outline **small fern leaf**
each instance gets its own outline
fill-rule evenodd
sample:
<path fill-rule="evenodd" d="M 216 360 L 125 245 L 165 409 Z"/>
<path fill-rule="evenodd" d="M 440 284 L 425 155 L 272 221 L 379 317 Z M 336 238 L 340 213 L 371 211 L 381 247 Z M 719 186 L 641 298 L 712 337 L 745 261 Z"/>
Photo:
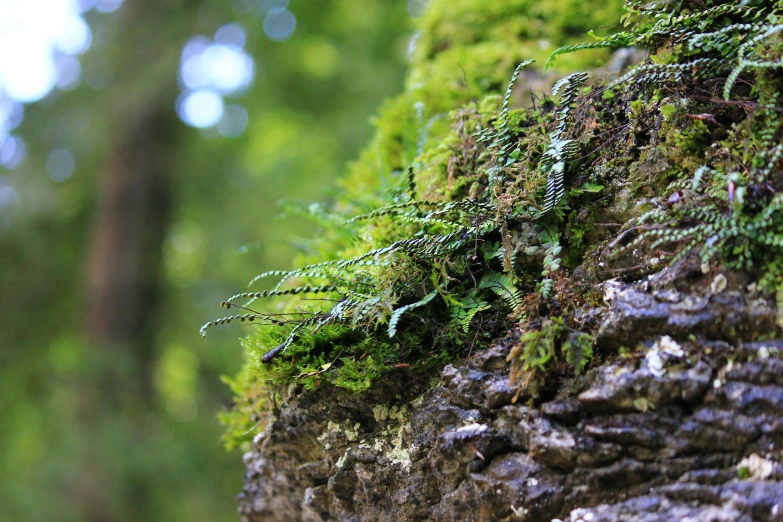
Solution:
<path fill-rule="evenodd" d="M 498 272 L 490 271 L 485 274 L 479 284 L 479 289 L 488 289 L 496 294 L 504 300 L 511 308 L 515 308 L 521 304 L 523 300 L 523 296 L 515 286 L 510 277 L 504 274 Z"/>
<path fill-rule="evenodd" d="M 270 290 L 261 292 L 247 293 L 242 293 L 234 295 L 226 301 L 229 302 L 242 298 L 251 298 L 255 299 L 259 298 L 289 295 L 295 295 L 305 293 L 321 293 L 336 292 L 338 288 L 334 285 L 314 286 L 309 286 L 298 287 L 281 290 Z"/>
<path fill-rule="evenodd" d="M 499 119 L 501 132 L 506 133 L 507 131 L 508 118 L 510 102 L 514 87 L 522 70 L 536 60 L 527 60 L 520 63 L 516 68 L 510 80 L 506 91 L 504 95 L 503 103 Z"/>
<path fill-rule="evenodd" d="M 388 329 L 388 337 L 393 338 L 396 334 L 398 323 L 403 314 L 411 310 L 425 305 L 431 301 L 438 293 L 435 291 L 428 294 L 421 300 L 401 307 L 395 310 L 390 319 Z"/>
<path fill-rule="evenodd" d="M 548 69 L 554 62 L 556 57 L 560 55 L 575 52 L 580 50 L 606 48 L 614 48 L 625 47 L 631 44 L 634 34 L 627 32 L 622 32 L 612 35 L 604 40 L 597 42 L 576 44 L 561 47 L 552 52 L 545 63 L 544 69 Z"/>
<path fill-rule="evenodd" d="M 469 308 L 465 311 L 464 317 L 460 319 L 459 323 L 464 333 L 468 333 L 471 322 L 475 315 L 482 311 L 489 309 L 490 307 L 486 302 L 480 301 L 475 307 Z"/>
<path fill-rule="evenodd" d="M 237 315 L 225 317 L 211 321 L 203 325 L 200 330 L 200 333 L 202 337 L 206 336 L 206 333 L 209 328 L 220 325 L 225 325 L 238 320 L 242 322 L 249 321 L 247 322 L 252 322 L 259 317 L 258 314 L 252 313 L 248 314 Z"/>

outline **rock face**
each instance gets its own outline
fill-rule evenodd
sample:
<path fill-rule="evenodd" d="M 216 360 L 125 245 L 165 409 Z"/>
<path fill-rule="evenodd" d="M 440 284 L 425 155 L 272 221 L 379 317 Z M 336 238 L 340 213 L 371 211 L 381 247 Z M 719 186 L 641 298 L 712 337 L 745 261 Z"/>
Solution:
<path fill-rule="evenodd" d="M 352 266 L 406 245 L 428 245 L 425 250 L 408 250 L 403 265 L 385 264 L 376 287 L 394 288 L 394 322 L 411 306 L 422 311 L 437 293 L 445 297 L 426 315 L 410 320 L 411 345 L 428 357 L 439 349 L 432 340 L 444 339 L 456 359 L 435 374 L 416 373 L 409 367 L 422 359 L 394 359 L 404 351 L 387 343 L 395 334 L 384 319 L 363 327 L 372 347 L 390 346 L 389 352 L 354 351 L 349 369 L 363 378 L 371 374 L 370 360 L 395 369 L 358 396 L 322 381 L 291 385 L 245 456 L 247 475 L 239 506 L 245 521 L 422 521 L 426 520 L 627 521 L 783 521 L 783 336 L 783 151 L 779 113 L 781 26 L 759 26 L 757 8 L 778 25 L 780 3 L 696 2 L 654 4 L 627 3 L 635 41 L 654 58 L 613 80 L 583 88 L 584 72 L 557 81 L 558 103 L 546 97 L 529 107 L 508 111 L 515 92 L 511 81 L 496 119 L 484 120 L 484 109 L 501 103 L 496 95 L 451 112 L 453 127 L 429 153 L 422 152 L 408 172 L 410 202 L 390 204 L 362 217 L 387 215 L 422 204 L 449 210 L 400 216 L 399 230 L 421 221 L 463 232 L 408 237 L 333 266 Z M 301 359 L 321 354 L 309 350 L 290 353 L 278 367 L 260 367 L 274 384 L 276 375 L 321 376 L 343 350 L 305 366 Z M 454 56 L 442 31 L 451 24 L 437 22 L 421 33 L 430 50 L 409 85 L 422 86 L 432 58 Z M 443 0 L 438 15 L 464 17 L 467 26 L 476 26 L 475 12 L 487 10 L 486 27 L 508 19 L 490 2 L 471 2 L 458 9 Z M 418 332 L 445 316 L 473 339 Z M 741 82 L 735 82 L 752 63 L 742 56 L 752 42 L 765 60 Z M 637 50 L 615 52 L 614 74 L 638 59 Z M 479 56 L 488 57 L 486 42 L 471 37 L 462 42 Z M 511 77 L 524 84 L 544 77 L 524 70 L 525 60 Z M 471 227 L 439 218 L 460 207 L 473 209 L 460 218 Z M 368 312 L 336 316 L 352 329 Z M 400 149 L 400 128 L 380 141 Z M 426 200 L 443 196 L 450 204 L 418 203 L 419 191 Z M 457 359 L 458 343 L 474 347 L 466 358 Z M 515 36 L 531 16 L 518 13 Z M 475 330 L 475 314 L 491 309 Z M 442 294 L 440 271 L 452 297 Z M 251 405 L 244 417 L 259 420 Z M 311 292 L 309 285 L 288 293 Z M 489 233 L 469 236 L 484 226 Z"/>
<path fill-rule="evenodd" d="M 605 305 L 589 311 L 600 323 L 598 347 L 605 360 L 580 377 L 558 378 L 533 401 L 523 388 L 510 386 L 506 357 L 520 333 L 512 332 L 500 342 L 442 370 L 439 380 L 398 371 L 364 395 L 355 396 L 332 387 L 308 392 L 293 388 L 246 458 L 247 476 L 239 507 L 245 521 L 279 520 L 412 521 L 416 520 L 641 521 L 783 521 L 783 467 L 776 462 L 783 445 L 783 341 L 749 341 L 775 329 L 775 307 L 762 296 L 754 295 L 736 274 L 712 271 L 705 274 L 691 257 L 640 282 L 628 284 L 613 280 L 603 284 Z M 622 347 L 639 347 L 634 351 L 616 349 Z"/>

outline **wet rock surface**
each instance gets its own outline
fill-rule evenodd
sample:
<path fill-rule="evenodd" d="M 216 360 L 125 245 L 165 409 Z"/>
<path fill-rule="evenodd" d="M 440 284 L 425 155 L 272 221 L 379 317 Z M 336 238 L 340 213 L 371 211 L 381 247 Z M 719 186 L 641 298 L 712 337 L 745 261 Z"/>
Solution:
<path fill-rule="evenodd" d="M 534 402 L 509 383 L 509 368 L 505 361 L 512 340 L 501 341 L 443 369 L 440 375 L 420 376 L 401 370 L 359 397 L 337 389 L 323 388 L 311 393 L 292 388 L 270 424 L 245 457 L 247 476 L 239 507 L 245 521 L 277 520 L 412 521 L 418 520 L 637 521 L 783 521 L 783 467 L 779 462 L 783 445 L 783 342 L 757 340 L 775 329 L 775 307 L 763 297 L 748 292 L 741 278 L 715 273 L 696 275 L 687 261 L 638 283 L 604 282 L 605 306 L 589 312 L 599 320 L 598 348 L 604 361 L 580 377 L 562 377 Z"/>

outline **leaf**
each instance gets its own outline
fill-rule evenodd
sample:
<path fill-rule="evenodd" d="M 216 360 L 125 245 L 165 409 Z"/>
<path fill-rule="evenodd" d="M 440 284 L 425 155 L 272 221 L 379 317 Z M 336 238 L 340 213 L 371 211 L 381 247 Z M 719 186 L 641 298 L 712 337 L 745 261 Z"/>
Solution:
<path fill-rule="evenodd" d="M 403 314 L 409 310 L 423 306 L 430 302 L 438 293 L 437 291 L 433 291 L 425 296 L 422 300 L 406 305 L 395 310 L 390 319 L 388 329 L 388 337 L 393 338 L 396 334 L 396 328 L 399 321 Z"/>
<path fill-rule="evenodd" d="M 510 307 L 515 308 L 521 304 L 523 299 L 522 295 L 510 278 L 506 274 L 490 271 L 485 274 L 479 284 L 479 289 L 488 289 L 495 293 L 508 303 Z"/>
<path fill-rule="evenodd" d="M 605 189 L 604 185 L 597 184 L 589 182 L 584 184 L 581 188 L 582 191 L 592 193 L 596 193 L 600 192 Z"/>

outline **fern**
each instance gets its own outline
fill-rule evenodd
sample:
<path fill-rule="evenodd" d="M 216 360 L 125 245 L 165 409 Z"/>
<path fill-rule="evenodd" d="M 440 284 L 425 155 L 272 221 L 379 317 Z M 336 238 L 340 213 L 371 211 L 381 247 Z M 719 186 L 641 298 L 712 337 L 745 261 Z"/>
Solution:
<path fill-rule="evenodd" d="M 492 127 L 478 131 L 476 135 L 480 143 L 487 143 L 490 153 L 499 158 L 497 164 L 487 169 L 489 177 L 490 193 L 494 193 L 493 188 L 498 184 L 498 173 L 511 164 L 519 157 L 515 154 L 513 137 L 508 126 L 509 109 L 514 87 L 522 70 L 536 60 L 527 60 L 520 63 L 515 69 L 504 94 L 502 106 L 494 129 Z"/>
<path fill-rule="evenodd" d="M 529 330 L 523 333 L 520 339 L 520 344 L 521 350 L 513 351 L 509 354 L 517 359 L 521 362 L 523 371 L 537 370 L 541 371 L 545 369 L 550 360 L 556 357 L 555 347 L 556 337 L 559 332 L 560 327 L 558 323 L 551 321 L 546 321 L 540 330 Z"/>
<path fill-rule="evenodd" d="M 729 99 L 732 87 L 741 73 L 747 68 L 762 69 L 783 69 L 783 63 L 779 60 L 750 60 L 746 58 L 746 55 L 752 47 L 756 46 L 773 35 L 783 31 L 783 25 L 763 26 L 749 26 L 755 29 L 763 31 L 747 41 L 740 46 L 737 53 L 737 62 L 734 68 L 729 75 L 724 86 L 723 96 L 727 100 Z"/>
<path fill-rule="evenodd" d="M 496 233 L 505 217 L 499 217 L 493 205 L 478 201 L 464 200 L 449 202 L 418 200 L 389 205 L 349 220 L 348 225 L 389 215 L 399 223 L 418 229 L 420 233 L 393 242 L 386 246 L 372 249 L 356 257 L 307 265 L 296 270 L 266 272 L 254 278 L 251 284 L 268 277 L 278 277 L 277 285 L 271 290 L 240 293 L 227 300 L 226 307 L 235 306 L 234 300 L 290 296 L 306 294 L 331 294 L 337 303 L 324 311 L 313 312 L 296 324 L 284 341 L 262 359 L 269 362 L 276 355 L 282 353 L 307 331 L 315 332 L 329 324 L 340 324 L 352 329 L 360 329 L 370 336 L 377 325 L 388 321 L 387 336 L 391 338 L 397 335 L 403 315 L 412 309 L 428 305 L 440 290 L 431 291 L 423 298 L 402 306 L 395 306 L 397 302 L 411 298 L 408 277 L 392 278 L 392 287 L 383 282 L 384 272 L 404 262 L 413 272 L 404 275 L 410 276 L 427 271 L 427 265 L 472 247 L 487 234 Z M 245 316 L 229 317 L 206 323 L 201 331 L 202 335 L 213 326 L 227 324 L 238 319 L 247 320 L 260 314 L 249 314 Z M 306 282 L 286 289 L 282 286 L 297 278 Z M 469 310 L 465 325 L 479 310 L 479 306 L 474 310 Z M 518 296 L 518 291 L 509 287 L 510 295 Z M 320 280 L 322 284 L 308 284 L 314 280 Z"/>
<path fill-rule="evenodd" d="M 536 60 L 527 60 L 520 63 L 515 69 L 510 80 L 506 91 L 504 95 L 502 107 L 498 118 L 499 122 L 498 129 L 500 135 L 505 137 L 509 135 L 508 124 L 508 119 L 511 96 L 512 96 L 514 87 L 522 70 L 535 61 Z"/>
<path fill-rule="evenodd" d="M 390 319 L 388 329 L 388 337 L 393 338 L 396 334 L 397 325 L 403 314 L 413 309 L 424 306 L 431 301 L 434 297 L 438 295 L 438 292 L 431 292 L 419 301 L 401 307 L 395 310 Z"/>
<path fill-rule="evenodd" d="M 464 333 L 468 333 L 471 321 L 478 313 L 489 309 L 490 305 L 485 301 L 476 298 L 475 295 L 469 295 L 460 300 L 458 303 L 451 307 L 451 322 L 457 325 Z"/>
<path fill-rule="evenodd" d="M 780 261 L 783 257 L 783 192 L 783 181 L 777 175 L 783 167 L 783 144 L 778 143 L 775 138 L 780 119 L 774 105 L 778 97 L 777 92 L 772 98 L 772 103 L 761 106 L 754 118 L 761 123 L 756 135 L 761 140 L 747 176 L 735 170 L 725 173 L 706 164 L 697 168 L 691 179 L 673 183 L 668 188 L 670 193 L 686 183 L 695 193 L 707 196 L 700 205 L 676 206 L 672 209 L 656 209 L 639 216 L 630 226 L 652 224 L 657 226 L 642 231 L 635 239 L 617 251 L 616 256 L 645 244 L 651 250 L 667 244 L 680 243 L 679 252 L 671 260 L 675 262 L 695 250 L 704 264 L 708 264 L 713 257 L 720 255 L 728 266 L 749 271 L 759 264 L 766 275 L 760 279 L 761 286 L 772 289 L 783 284 L 779 279 Z M 776 193 L 769 198 L 746 202 L 746 194 L 750 192 L 758 193 L 774 186 Z M 671 226 L 671 222 L 690 223 L 682 227 Z"/>
<path fill-rule="evenodd" d="M 294 270 L 265 272 L 252 279 L 250 286 L 266 278 L 277 278 L 272 290 L 239 293 L 224 302 L 226 307 L 237 306 L 246 308 L 255 299 L 298 296 L 309 294 L 327 294 L 334 304 L 326 307 L 305 308 L 289 317 L 279 319 L 267 314 L 253 313 L 219 319 L 205 324 L 201 331 L 202 335 L 211 327 L 237 321 L 286 326 L 287 332 L 282 341 L 262 357 L 262 362 L 269 363 L 306 335 L 313 335 L 327 326 L 341 326 L 373 338 L 380 324 L 388 323 L 385 333 L 387 340 L 398 336 L 408 314 L 412 309 L 433 306 L 434 297 L 439 294 L 450 309 L 450 321 L 466 334 L 476 314 L 492 308 L 485 296 L 494 294 L 511 309 L 518 309 L 524 300 L 514 275 L 494 271 L 489 265 L 499 262 L 510 272 L 512 253 L 506 249 L 509 220 L 535 219 L 535 215 L 500 210 L 497 200 L 462 199 L 453 201 L 415 200 L 414 164 L 408 168 L 407 187 L 410 197 L 407 201 L 397 202 L 354 217 L 344 222 L 347 227 L 386 218 L 408 233 L 384 246 L 369 249 L 355 257 L 310 264 Z M 547 195 L 545 199 L 545 211 L 555 207 L 564 194 L 564 175 L 566 163 L 572 159 L 578 149 L 575 140 L 565 138 L 579 91 L 587 79 L 586 73 L 576 73 L 565 78 L 556 85 L 554 91 L 561 99 L 550 136 L 551 142 L 537 164 L 547 175 Z M 511 95 L 520 72 L 533 61 L 524 61 L 516 68 L 504 96 L 493 130 L 479 131 L 478 138 L 489 153 L 483 156 L 490 185 L 502 192 L 505 188 L 492 179 L 492 173 L 502 173 L 520 159 L 519 148 L 509 154 L 514 139 L 508 124 Z M 451 278 L 441 264 L 444 278 L 435 277 L 434 267 L 446 259 L 476 258 L 474 253 L 482 243 L 483 277 L 472 290 L 463 283 L 455 289 L 447 289 L 446 285 Z M 559 269 L 559 244 L 555 242 L 546 247 L 545 273 L 550 274 Z M 423 106 L 416 106 L 419 122 L 423 121 Z M 250 299 L 244 306 L 233 301 Z M 465 265 L 461 265 L 463 279 L 467 276 Z"/>
<path fill-rule="evenodd" d="M 545 63 L 544 69 L 548 69 L 554 63 L 556 56 L 583 50 L 605 48 L 619 48 L 628 46 L 633 40 L 635 35 L 630 32 L 620 32 L 612 35 L 607 38 L 596 42 L 575 44 L 561 47 L 552 52 Z"/>
<path fill-rule="evenodd" d="M 578 145 L 576 141 L 564 138 L 566 133 L 570 114 L 573 110 L 579 90 L 585 83 L 588 77 L 587 73 L 575 73 L 558 81 L 553 88 L 553 95 L 561 94 L 561 102 L 558 111 L 555 130 L 550 134 L 550 143 L 542 157 L 538 167 L 547 175 L 547 181 L 543 212 L 545 214 L 553 210 L 562 199 L 565 191 L 564 184 L 564 177 L 568 162 L 574 159 L 578 152 Z"/>
<path fill-rule="evenodd" d="M 776 22 L 780 19 L 779 6 L 771 12 L 767 9 L 749 6 L 742 2 L 726 2 L 707 9 L 698 9 L 679 14 L 683 9 L 681 5 L 673 9 L 665 2 L 642 7 L 638 2 L 626 1 L 629 12 L 641 20 L 633 30 L 616 33 L 599 42 L 573 45 L 559 48 L 552 53 L 547 61 L 547 67 L 559 55 L 584 49 L 607 47 L 641 46 L 650 49 L 681 43 L 686 47 L 688 53 L 681 53 L 680 62 L 654 63 L 642 63 L 608 85 L 608 89 L 632 81 L 637 84 L 653 83 L 658 85 L 714 76 L 727 73 L 727 80 L 724 87 L 724 98 L 728 100 L 732 87 L 740 75 L 747 69 L 779 69 L 783 67 L 780 60 L 755 60 L 745 57 L 773 35 L 783 31 L 783 26 Z"/>
<path fill-rule="evenodd" d="M 506 274 L 490 271 L 483 276 L 479 284 L 479 289 L 488 289 L 496 294 L 500 297 L 513 309 L 519 306 L 523 302 L 523 297 L 510 277 Z"/>

